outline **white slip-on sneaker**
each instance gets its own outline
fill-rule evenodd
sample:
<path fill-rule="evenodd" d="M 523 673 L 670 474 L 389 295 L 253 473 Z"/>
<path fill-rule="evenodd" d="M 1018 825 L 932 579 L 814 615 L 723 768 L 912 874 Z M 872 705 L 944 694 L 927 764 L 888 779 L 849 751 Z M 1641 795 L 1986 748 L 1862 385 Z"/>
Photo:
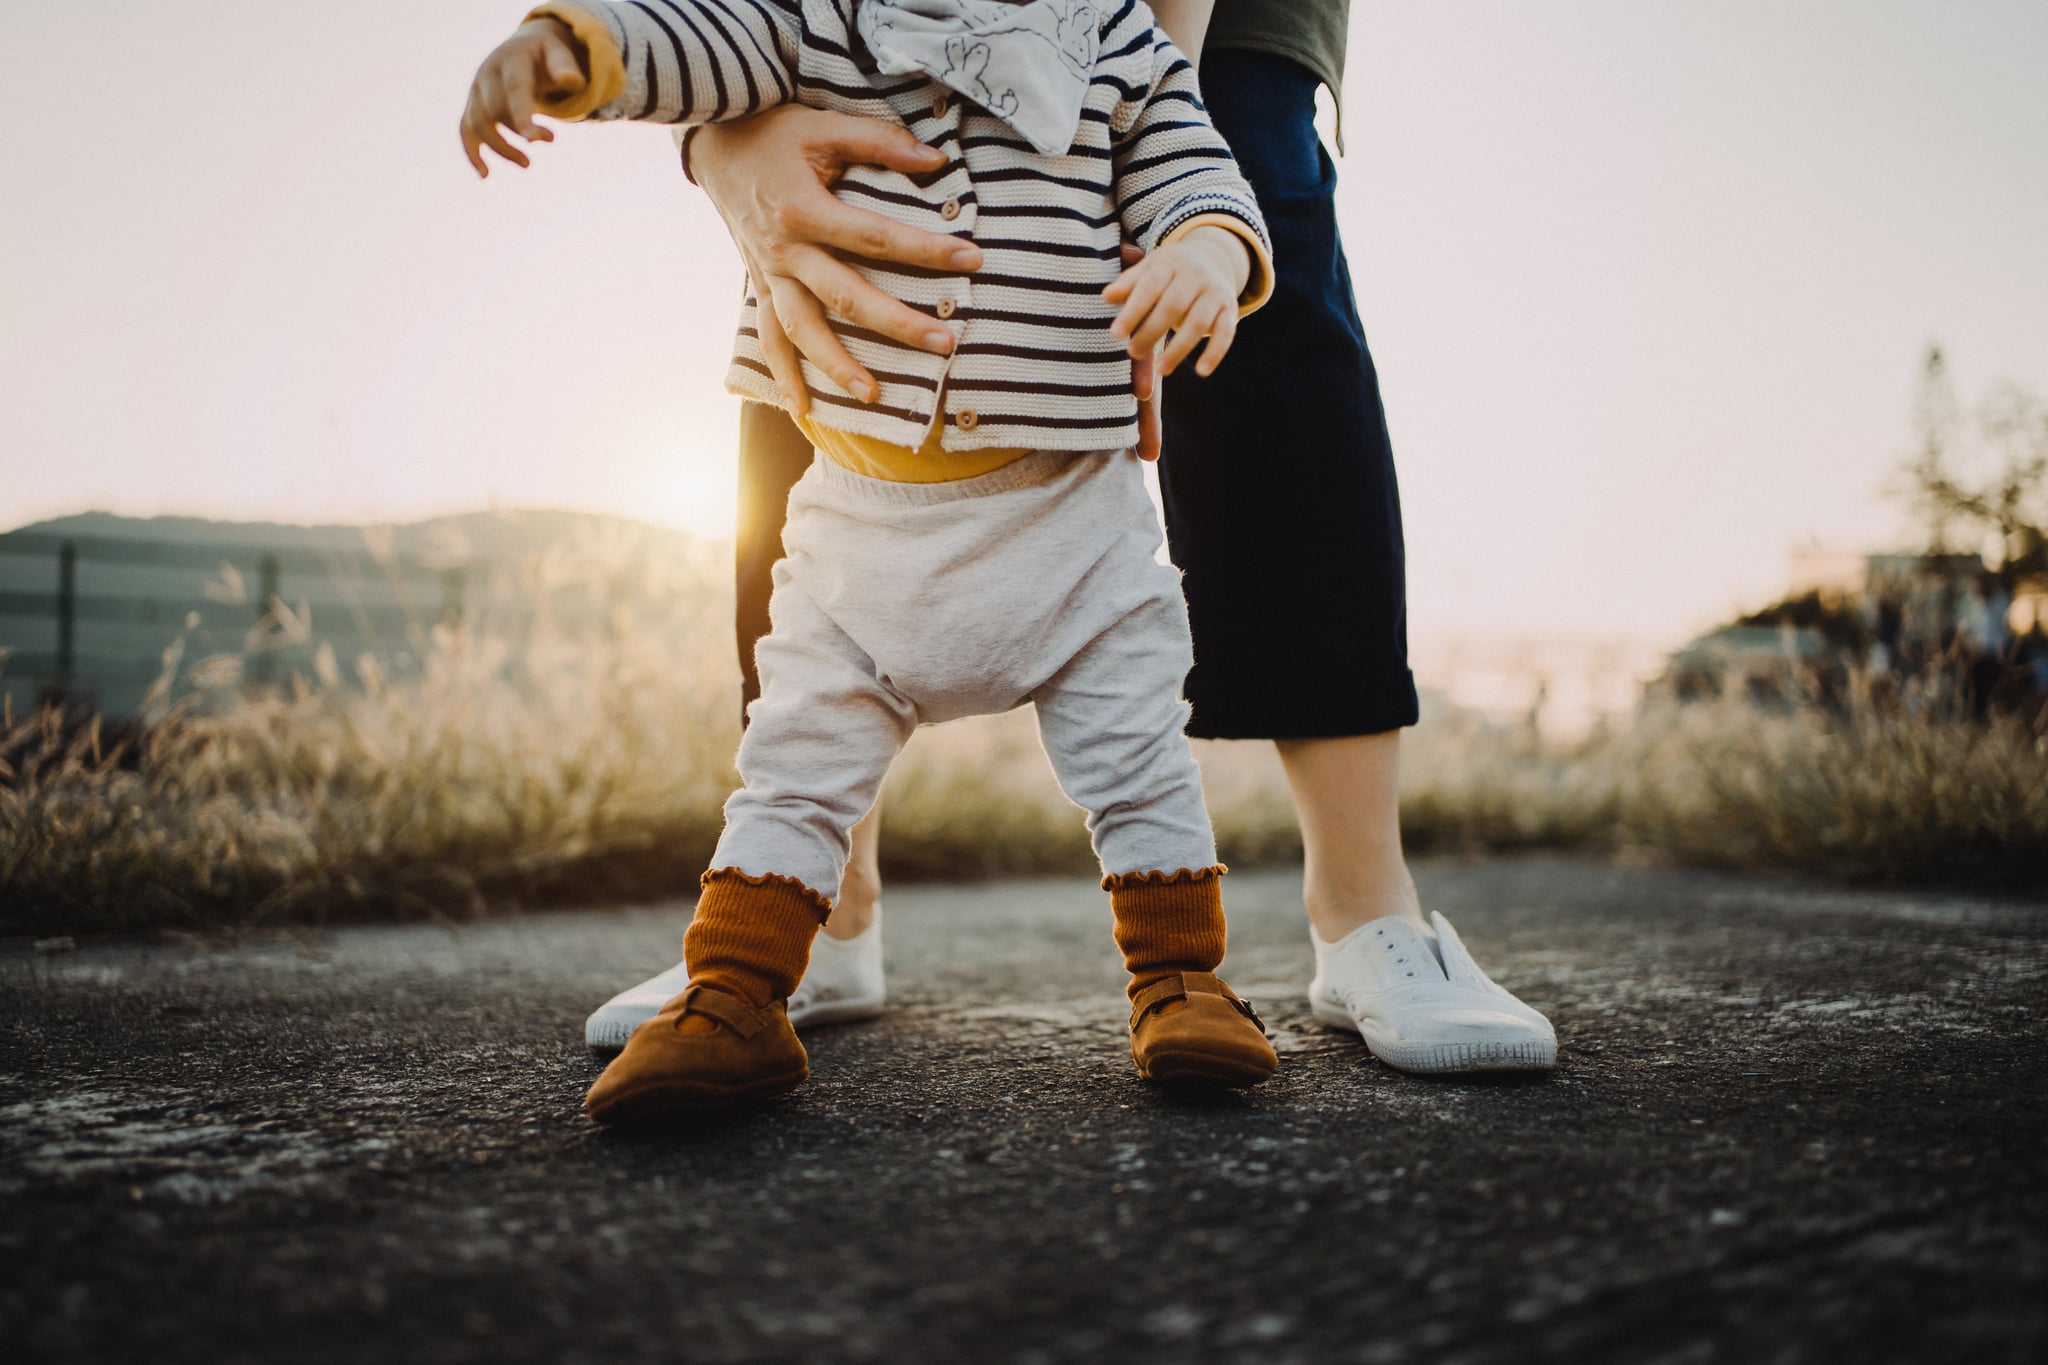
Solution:
<path fill-rule="evenodd" d="M 879 905 L 869 926 L 851 939 L 840 940 L 821 933 L 814 939 L 807 971 L 788 1002 L 788 1019 L 794 1028 L 868 1020 L 880 1014 L 886 998 L 881 943 L 881 913 Z M 689 975 L 686 963 L 680 963 L 618 994 L 590 1015 L 586 1022 L 585 1043 L 594 1053 L 609 1054 L 622 1050 L 631 1033 L 687 987 Z"/>
<path fill-rule="evenodd" d="M 1326 1025 L 1358 1032 L 1374 1056 L 1400 1070 L 1428 1074 L 1551 1069 L 1556 1061 L 1556 1034 L 1545 1017 L 1485 976 L 1443 915 L 1431 912 L 1434 939 L 1402 916 L 1386 916 L 1368 923 L 1333 944 L 1310 932 L 1318 966 L 1309 997 L 1314 1016 Z"/>

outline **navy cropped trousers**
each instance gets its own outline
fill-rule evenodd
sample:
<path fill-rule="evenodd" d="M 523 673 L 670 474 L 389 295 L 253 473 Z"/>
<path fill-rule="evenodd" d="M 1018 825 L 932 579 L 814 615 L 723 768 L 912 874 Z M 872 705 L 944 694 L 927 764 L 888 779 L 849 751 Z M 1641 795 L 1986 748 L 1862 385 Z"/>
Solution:
<path fill-rule="evenodd" d="M 1199 379 L 1188 365 L 1166 382 L 1161 480 L 1170 554 L 1183 573 L 1196 660 L 1186 682 L 1191 735 L 1210 738 L 1301 739 L 1380 733 L 1416 723 L 1417 697 L 1407 658 L 1403 538 L 1395 470 L 1375 371 L 1358 314 L 1334 212 L 1335 169 L 1313 127 L 1315 76 L 1279 55 L 1225 49 L 1205 53 L 1201 73 L 1205 102 L 1259 197 L 1274 243 L 1276 290 L 1264 308 L 1242 322 L 1232 352 L 1214 376 Z M 769 629 L 768 602 L 789 492 L 811 462 L 813 450 L 780 409 L 749 403 L 743 407 L 737 545 L 737 629 L 745 705 L 760 694 L 753 645 Z"/>

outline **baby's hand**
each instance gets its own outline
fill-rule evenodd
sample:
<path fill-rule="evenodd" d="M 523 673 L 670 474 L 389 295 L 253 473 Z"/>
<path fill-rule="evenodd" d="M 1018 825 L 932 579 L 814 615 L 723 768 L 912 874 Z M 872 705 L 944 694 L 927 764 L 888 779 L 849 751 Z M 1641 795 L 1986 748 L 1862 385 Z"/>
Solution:
<path fill-rule="evenodd" d="M 568 26 L 551 17 L 529 21 L 484 58 L 473 81 L 461 121 L 461 137 L 467 157 L 482 178 L 489 173 L 480 149 L 485 144 L 522 169 L 530 164 L 527 156 L 503 138 L 498 125 L 510 126 L 529 142 L 554 140 L 552 131 L 533 120 L 538 101 L 577 93 L 587 84 L 578 51 Z"/>
<path fill-rule="evenodd" d="M 1210 340 L 1195 368 L 1204 377 L 1216 370 L 1235 337 L 1239 299 L 1250 275 L 1251 257 L 1242 240 L 1224 228 L 1204 224 L 1154 252 L 1123 273 L 1103 291 L 1106 301 L 1124 304 L 1111 326 L 1112 335 L 1127 340 L 1130 354 L 1139 360 L 1151 355 L 1171 330 L 1173 336 L 1159 362 L 1159 375 L 1171 374 L 1206 336 Z"/>

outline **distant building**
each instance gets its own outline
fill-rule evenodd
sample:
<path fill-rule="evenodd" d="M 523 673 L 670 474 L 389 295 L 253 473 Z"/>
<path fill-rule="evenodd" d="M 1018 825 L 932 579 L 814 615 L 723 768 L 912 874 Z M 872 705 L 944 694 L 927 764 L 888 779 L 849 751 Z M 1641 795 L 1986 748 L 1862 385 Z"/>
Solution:
<path fill-rule="evenodd" d="M 1866 555 L 1866 572 L 1860 591 L 1872 595 L 1890 591 L 1907 592 L 1930 583 L 1946 586 L 1964 586 L 1974 581 L 1986 572 L 1986 566 L 1980 554 L 1936 554 L 1895 553 Z"/>
<path fill-rule="evenodd" d="M 1963 585 L 1983 574 L 1987 568 L 1980 554 L 1872 553 L 1815 547 L 1793 550 L 1787 557 L 1787 598 L 1797 598 L 1816 593 L 1859 596 L 1892 590 L 1902 592 L 1929 582 Z"/>
<path fill-rule="evenodd" d="M 1903 677 L 1977 667 L 1996 672 L 2008 662 L 2017 638 L 2048 619 L 2048 596 L 2025 582 L 2015 595 L 1990 576 L 1980 554 L 1865 553 L 1817 549 L 1795 550 L 1789 557 L 1787 598 L 1736 623 L 1704 634 L 1669 656 L 1663 674 L 1646 688 L 1645 697 L 1692 701 L 1740 694 L 1766 706 L 1834 690 L 1858 670 Z"/>
<path fill-rule="evenodd" d="M 1702 635 L 1670 656 L 1664 673 L 1646 687 L 1646 698 L 1662 697 L 1687 702 L 1737 695 L 1765 704 L 1796 700 L 1804 680 L 1832 657 L 1832 650 L 1821 632 L 1807 627 L 1727 626 Z"/>
<path fill-rule="evenodd" d="M 1787 596 L 1796 598 L 1811 593 L 1853 595 L 1863 592 L 1868 579 L 1868 567 L 1872 557 L 1858 551 L 1808 548 L 1792 551 L 1788 557 Z"/>

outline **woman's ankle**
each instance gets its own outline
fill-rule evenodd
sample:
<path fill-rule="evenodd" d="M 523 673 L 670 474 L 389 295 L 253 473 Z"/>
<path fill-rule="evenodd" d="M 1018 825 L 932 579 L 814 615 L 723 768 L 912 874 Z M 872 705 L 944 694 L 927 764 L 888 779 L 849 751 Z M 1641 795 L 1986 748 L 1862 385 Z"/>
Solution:
<path fill-rule="evenodd" d="M 843 941 L 857 936 L 866 931 L 875 919 L 881 896 L 880 874 L 858 871 L 850 867 L 843 875 L 838 897 L 822 931 L 828 936 Z"/>
<path fill-rule="evenodd" d="M 1369 922 L 1392 914 L 1403 917 L 1426 931 L 1428 926 L 1413 879 L 1404 868 L 1368 885 L 1355 883 L 1339 886 L 1320 886 L 1311 881 L 1304 889 L 1304 903 L 1314 934 L 1325 942 L 1334 943 Z"/>

